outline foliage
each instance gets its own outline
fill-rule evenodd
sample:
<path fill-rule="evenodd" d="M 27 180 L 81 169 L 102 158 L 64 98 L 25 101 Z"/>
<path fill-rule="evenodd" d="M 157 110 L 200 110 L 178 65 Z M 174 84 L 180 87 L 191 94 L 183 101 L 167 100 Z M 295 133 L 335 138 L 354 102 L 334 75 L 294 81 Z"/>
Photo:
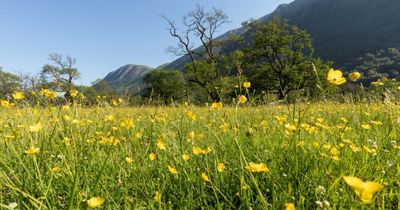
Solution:
<path fill-rule="evenodd" d="M 48 64 L 44 66 L 43 65 L 42 74 L 44 78 L 50 77 L 51 81 L 57 89 L 59 91 L 65 92 L 65 97 L 70 100 L 72 99 L 70 94 L 73 89 L 73 80 L 77 79 L 80 75 L 79 71 L 73 66 L 76 64 L 76 59 L 70 56 L 65 56 L 57 53 L 49 54 L 49 60 L 55 64 L 53 65 Z"/>
<path fill-rule="evenodd" d="M 0 68 L 0 97 L 10 96 L 9 94 L 16 90 L 20 89 L 22 84 L 21 85 L 22 80 L 21 78 L 13 74 L 3 71 L 1 67 Z"/>
<path fill-rule="evenodd" d="M 295 26 L 289 25 L 286 20 L 276 19 L 265 24 L 258 22 L 252 22 L 247 25 L 255 31 L 253 41 L 248 49 L 245 50 L 246 63 L 245 70 L 255 88 L 260 90 L 271 91 L 276 91 L 280 99 L 285 98 L 291 91 L 300 90 L 307 88 L 312 89 L 316 89 L 316 76 L 317 72 L 314 72 L 312 66 L 313 61 L 312 56 L 313 49 L 310 35 L 304 31 Z"/>
<path fill-rule="evenodd" d="M 150 98 L 159 98 L 163 100 L 166 104 L 172 101 L 181 101 L 185 98 L 186 88 L 186 82 L 182 73 L 182 72 L 175 70 L 154 70 L 146 75 L 144 78 L 145 86 L 145 92 L 144 96 Z"/>
<path fill-rule="evenodd" d="M 380 50 L 374 53 L 368 53 L 358 59 L 358 63 L 355 69 L 363 73 L 363 79 L 366 83 L 377 80 L 377 79 L 390 78 L 400 79 L 400 47 L 397 48 L 389 48 L 384 50 Z"/>

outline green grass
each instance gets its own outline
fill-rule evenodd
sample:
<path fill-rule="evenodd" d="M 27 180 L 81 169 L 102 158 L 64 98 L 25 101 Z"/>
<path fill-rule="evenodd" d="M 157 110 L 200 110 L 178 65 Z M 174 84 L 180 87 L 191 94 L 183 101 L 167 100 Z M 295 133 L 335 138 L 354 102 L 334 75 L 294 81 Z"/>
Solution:
<path fill-rule="evenodd" d="M 100 208 L 107 209 L 201 209 L 282 209 L 286 203 L 294 203 L 297 209 L 323 209 L 318 205 L 328 203 L 334 209 L 397 209 L 400 201 L 399 126 L 400 108 L 393 105 L 320 103 L 283 106 L 233 107 L 211 110 L 207 107 L 97 108 L 81 108 L 75 105 L 66 110 L 59 108 L 24 108 L 0 109 L 0 202 L 3 209 L 15 201 L 20 209 L 87 209 L 87 199 L 98 196 L 106 199 Z M 365 204 L 343 180 L 343 176 L 356 176 L 364 180 L 370 180 L 386 185 L 382 191 L 375 193 L 371 204 Z M 264 163 L 270 172 L 255 173 L 245 169 L 249 162 Z M 44 127 L 39 132 L 30 132 L 28 127 L 39 123 Z M 31 145 L 41 149 L 38 153 L 30 155 L 25 152 Z M 193 155 L 194 146 L 211 152 L 201 155 Z M 133 120 L 134 127 L 121 127 L 122 120 Z M 178 169 L 178 174 L 171 174 L 168 170 L 168 165 Z M 217 170 L 217 163 L 224 163 L 226 168 L 221 172 Z M 202 180 L 202 172 L 209 176 L 210 182 Z M 156 153 L 157 159 L 149 160 L 149 153 Z M 158 148 L 157 143 L 165 143 L 166 150 Z M 188 154 L 191 158 L 186 161 L 182 159 L 182 154 Z M 130 164 L 126 162 L 125 157 L 133 158 L 134 162 Z M 161 200 L 155 199 L 156 191 L 160 193 Z M 363 124 L 370 124 L 370 129 L 361 128 Z M 194 131 L 194 140 L 187 135 Z M 279 122 L 276 116 L 287 119 Z M 140 132 L 142 137 L 136 138 Z"/>

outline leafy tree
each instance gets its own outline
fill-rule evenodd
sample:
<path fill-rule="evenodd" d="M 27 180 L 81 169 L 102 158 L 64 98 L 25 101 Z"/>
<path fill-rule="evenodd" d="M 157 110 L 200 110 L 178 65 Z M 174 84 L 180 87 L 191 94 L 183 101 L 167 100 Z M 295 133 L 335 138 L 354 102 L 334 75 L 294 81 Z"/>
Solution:
<path fill-rule="evenodd" d="M 197 8 L 183 17 L 183 24 L 186 28 L 180 33 L 175 23 L 175 22 L 165 17 L 169 25 L 169 31 L 170 35 L 178 40 L 178 46 L 169 48 L 169 51 L 178 56 L 186 55 L 190 61 L 185 66 L 185 75 L 188 82 L 196 85 L 192 85 L 192 87 L 200 87 L 208 96 L 213 101 L 221 101 L 221 90 L 223 90 L 227 80 L 231 79 L 230 76 L 230 69 L 223 66 L 222 64 L 225 56 L 219 53 L 220 49 L 227 40 L 228 39 L 216 39 L 215 35 L 221 27 L 228 22 L 228 17 L 223 11 L 214 8 L 213 10 L 209 12 L 204 10 L 205 9 L 197 5 Z M 201 43 L 201 47 L 196 49 L 192 46 L 197 42 Z"/>
<path fill-rule="evenodd" d="M 21 78 L 13 74 L 3 71 L 1 67 L 0 68 L 0 97 L 2 98 L 6 96 L 11 94 L 14 91 L 21 88 L 21 84 L 22 80 Z"/>
<path fill-rule="evenodd" d="M 378 79 L 382 79 L 387 77 L 392 78 L 400 79 L 400 47 L 395 48 L 389 48 L 384 50 L 380 50 L 374 53 L 368 53 L 358 59 L 358 63 L 356 67 L 356 71 L 361 71 L 363 74 L 363 82 L 368 84 L 372 81 L 376 81 Z"/>
<path fill-rule="evenodd" d="M 313 50 L 312 43 L 310 35 L 296 26 L 289 25 L 286 20 L 277 18 L 267 23 L 263 23 L 255 21 L 250 22 L 247 26 L 254 31 L 252 42 L 248 48 L 244 50 L 246 63 L 245 68 L 246 73 L 249 77 L 255 89 L 276 92 L 279 99 L 283 99 L 291 92 L 295 90 L 301 90 L 307 88 L 316 88 L 317 71 L 315 73 L 312 66 L 313 60 L 312 56 Z"/>
<path fill-rule="evenodd" d="M 180 100 L 184 99 L 185 95 L 186 86 L 186 82 L 182 73 L 182 72 L 175 70 L 154 70 L 146 75 L 144 78 L 145 86 L 145 96 L 150 97 L 157 97 L 161 99 L 166 103 L 171 100 Z"/>
<path fill-rule="evenodd" d="M 57 87 L 58 91 L 62 91 L 65 92 L 65 97 L 70 100 L 73 98 L 70 95 L 72 89 L 73 91 L 73 80 L 79 78 L 80 74 L 78 70 L 74 66 L 76 63 L 76 59 L 70 56 L 65 56 L 57 53 L 49 54 L 49 60 L 53 62 L 53 65 L 48 64 L 43 67 L 41 72 L 42 76 L 46 78 L 50 78 L 52 83 Z"/>

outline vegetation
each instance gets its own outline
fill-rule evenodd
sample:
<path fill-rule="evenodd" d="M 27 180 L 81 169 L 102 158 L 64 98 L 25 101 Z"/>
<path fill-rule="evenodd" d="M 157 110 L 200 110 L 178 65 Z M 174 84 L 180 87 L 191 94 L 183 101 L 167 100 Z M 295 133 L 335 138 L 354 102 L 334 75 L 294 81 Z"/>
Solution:
<path fill-rule="evenodd" d="M 108 209 L 209 208 L 232 209 L 244 208 L 263 209 L 281 209 L 285 206 L 294 206 L 298 209 L 396 209 L 399 201 L 400 191 L 397 180 L 400 174 L 398 153 L 400 148 L 398 140 L 399 127 L 398 120 L 400 111 L 398 106 L 391 104 L 341 104 L 337 102 L 253 107 L 246 105 L 252 100 L 242 100 L 232 107 L 222 107 L 215 103 L 210 108 L 187 105 L 172 107 L 125 107 L 122 100 L 91 108 L 84 108 L 80 99 L 76 99 L 74 104 L 37 108 L 25 106 L 24 96 L 18 92 L 13 92 L 13 108 L 3 103 L 0 112 L 1 147 L 0 202 L 1 208 L 44 209 L 73 209 L 101 207 Z M 56 99 L 48 90 L 38 98 L 44 104 Z M 341 75 L 335 73 L 329 76 L 330 81 L 341 81 Z"/>
<path fill-rule="evenodd" d="M 266 24 L 251 22 L 247 28 L 254 33 L 253 41 L 245 48 L 226 55 L 218 51 L 225 39 L 214 39 L 214 33 L 228 19 L 220 9 L 207 12 L 199 7 L 184 18 L 186 30 L 180 35 L 174 22 L 168 19 L 170 34 L 178 39 L 178 48 L 173 49 L 174 53 L 188 55 L 191 59 L 183 71 L 154 69 L 144 77 L 145 87 L 142 96 L 118 95 L 105 80 L 95 81 L 92 87 L 76 86 L 73 82 L 79 75 L 74 58 L 55 53 L 49 56 L 54 65 L 45 65 L 40 76 L 21 75 L 17 76 L 0 70 L 0 207 L 6 209 L 78 209 L 85 208 L 124 209 L 388 209 L 398 209 L 400 201 L 400 159 L 399 155 L 400 111 L 398 104 L 400 85 L 392 76 L 398 79 L 397 71 L 387 71 L 399 65 L 400 50 L 393 48 L 360 58 L 359 71 L 345 72 L 331 68 L 332 63 L 313 57 L 313 48 L 310 35 L 282 19 L 276 19 Z M 192 48 L 193 37 L 204 45 L 200 50 Z M 358 82 L 372 78 L 369 88 Z"/>

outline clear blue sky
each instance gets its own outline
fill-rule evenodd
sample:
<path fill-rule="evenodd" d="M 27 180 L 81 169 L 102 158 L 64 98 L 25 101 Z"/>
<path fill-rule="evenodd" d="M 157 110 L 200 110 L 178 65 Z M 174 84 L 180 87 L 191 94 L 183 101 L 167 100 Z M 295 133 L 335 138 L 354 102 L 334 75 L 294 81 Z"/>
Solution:
<path fill-rule="evenodd" d="M 194 9 L 197 4 L 206 8 L 214 7 L 223 10 L 228 16 L 231 22 L 222 28 L 220 33 L 239 27 L 243 21 L 253 18 L 259 18 L 273 11 L 279 4 L 292 2 L 291 0 L 140 0 L 6 0 L 0 0 L 0 67 L 9 72 L 39 73 L 44 64 L 48 63 L 48 55 L 55 52 L 75 57 L 78 61 L 76 66 L 82 75 L 75 83 L 87 85 L 96 79 L 102 78 L 108 73 L 126 64 L 142 64 L 154 67 L 173 60 L 177 58 L 164 51 L 168 46 L 172 46 L 177 42 L 168 34 L 166 22 L 158 15 L 165 15 L 179 22 L 182 16 Z"/>

